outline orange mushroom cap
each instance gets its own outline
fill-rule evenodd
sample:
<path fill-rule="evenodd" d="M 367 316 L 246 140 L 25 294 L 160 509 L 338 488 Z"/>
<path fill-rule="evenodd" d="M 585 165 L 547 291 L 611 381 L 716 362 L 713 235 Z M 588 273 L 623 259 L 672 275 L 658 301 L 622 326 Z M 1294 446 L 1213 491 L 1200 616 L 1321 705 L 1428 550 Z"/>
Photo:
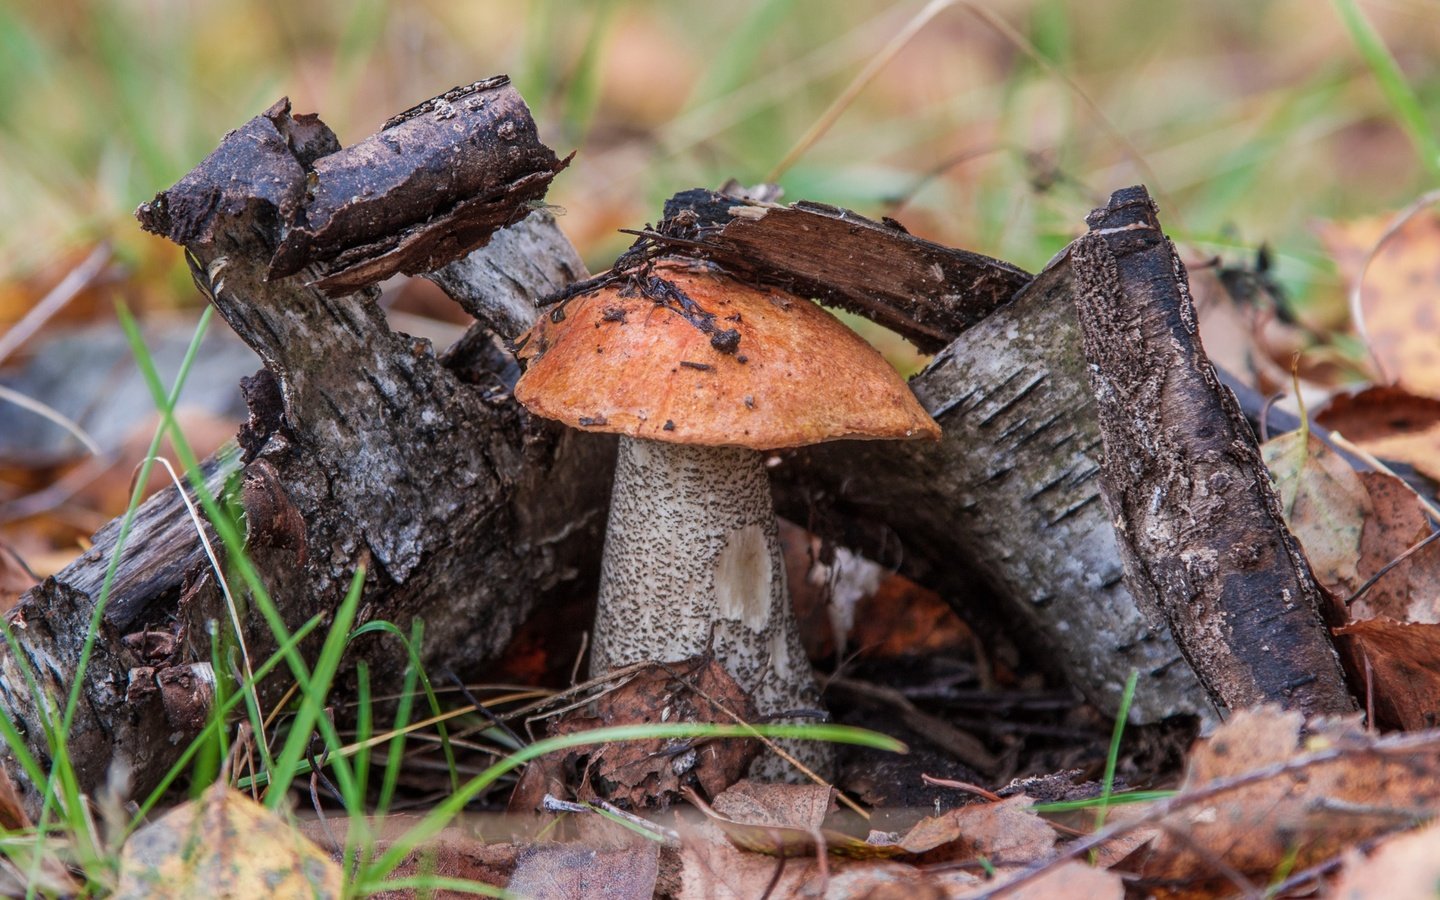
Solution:
<path fill-rule="evenodd" d="M 525 337 L 520 356 L 529 365 L 514 390 L 518 400 L 534 413 L 585 429 L 677 443 L 775 449 L 849 438 L 891 439 L 941 436 L 939 427 L 920 405 L 903 380 L 875 349 L 817 304 L 775 289 L 754 287 L 704 268 L 668 261 L 653 270 L 713 318 L 688 316 L 635 290 L 613 285 L 568 301 L 560 322 L 545 314 Z M 716 341 L 729 350 L 716 349 L 711 336 L 733 328 L 739 342 Z"/>

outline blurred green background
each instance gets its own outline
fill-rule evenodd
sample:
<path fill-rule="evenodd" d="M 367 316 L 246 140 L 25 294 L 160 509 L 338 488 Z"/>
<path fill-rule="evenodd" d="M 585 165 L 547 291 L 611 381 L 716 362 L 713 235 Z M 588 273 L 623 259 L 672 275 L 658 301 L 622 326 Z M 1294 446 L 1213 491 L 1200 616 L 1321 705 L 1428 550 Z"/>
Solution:
<path fill-rule="evenodd" d="M 173 247 L 139 232 L 131 211 L 185 173 L 230 130 L 287 94 L 299 112 L 317 111 L 347 144 L 372 133 L 388 116 L 454 85 L 503 71 L 513 75 L 552 148 L 579 152 L 548 198 L 565 212 L 561 224 L 593 266 L 602 267 L 629 241 L 614 230 L 653 221 L 665 196 L 691 186 L 762 180 L 883 46 L 927 6 L 871 0 L 595 0 L 283 2 L 279 0 L 11 0 L 0 7 L 0 279 L 12 299 L 0 322 L 13 321 L 33 292 L 13 286 L 70 264 L 97 239 L 110 238 L 153 303 L 197 304 Z M 1082 227 L 1084 214 L 1115 188 L 1144 180 L 1161 200 L 1163 222 L 1195 252 L 1240 255 L 1264 241 L 1276 248 L 1281 277 L 1303 303 L 1339 294 L 1338 281 L 1311 231 L 1313 220 L 1396 209 L 1436 183 L 1437 162 L 1418 149 L 1440 124 L 1440 0 L 1360 0 L 1358 7 L 1383 41 L 1414 102 L 1409 125 L 1336 4 L 1322 0 L 1214 0 L 1204 3 L 1158 3 L 1153 0 L 997 0 L 982 7 L 1015 31 L 1011 36 L 961 2 L 938 11 L 781 179 L 788 199 L 814 199 L 899 218 L 916 234 L 1038 268 Z"/>

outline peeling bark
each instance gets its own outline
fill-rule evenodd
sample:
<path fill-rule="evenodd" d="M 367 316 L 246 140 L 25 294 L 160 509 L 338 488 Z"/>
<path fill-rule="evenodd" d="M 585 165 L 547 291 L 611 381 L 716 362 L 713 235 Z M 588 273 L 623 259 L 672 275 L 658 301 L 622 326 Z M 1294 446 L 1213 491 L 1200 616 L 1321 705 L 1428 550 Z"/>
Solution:
<path fill-rule="evenodd" d="M 1310 715 L 1348 713 L 1355 708 L 1321 614 L 1321 597 L 1303 554 L 1283 521 L 1280 504 L 1252 434 L 1233 396 L 1220 383 L 1201 346 L 1184 266 L 1159 227 L 1153 203 L 1142 187 L 1116 192 L 1108 207 L 1090 214 L 1090 232 L 1071 247 L 1082 336 L 1105 449 L 1101 489 L 1114 522 L 1128 587 L 1155 623 L 1165 622 L 1216 704 L 1233 710 L 1275 700 Z"/>
<path fill-rule="evenodd" d="M 666 203 L 664 219 L 655 230 L 645 231 L 634 252 L 656 247 L 662 253 L 674 253 L 712 260 L 747 283 L 767 284 L 860 314 L 898 333 L 926 352 L 934 352 L 1009 299 L 1031 279 L 1028 273 L 1005 262 L 913 237 L 896 221 L 877 222 L 838 207 L 803 201 L 790 207 L 748 198 L 736 189 L 726 193 L 696 189 L 678 194 Z"/>

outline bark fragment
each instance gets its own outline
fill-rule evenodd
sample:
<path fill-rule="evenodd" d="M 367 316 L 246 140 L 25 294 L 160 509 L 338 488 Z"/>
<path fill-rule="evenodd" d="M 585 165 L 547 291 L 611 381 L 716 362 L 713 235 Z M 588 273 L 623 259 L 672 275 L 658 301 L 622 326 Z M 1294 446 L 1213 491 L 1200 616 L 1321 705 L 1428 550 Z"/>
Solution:
<path fill-rule="evenodd" d="M 1184 266 L 1158 226 L 1154 205 L 1142 187 L 1116 192 L 1108 207 L 1090 214 L 1090 232 L 1071 247 L 1081 328 L 1105 451 L 1100 486 L 1114 520 L 1127 585 L 1154 621 L 1168 623 L 1179 645 L 1216 703 L 1234 710 L 1274 700 L 1308 715 L 1349 712 L 1355 708 L 1321 616 L 1321 597 L 1304 556 L 1283 521 L 1278 500 L 1252 434 L 1233 396 L 1221 386 L 1200 344 Z"/>
<path fill-rule="evenodd" d="M 733 187 L 728 194 L 700 189 L 679 193 L 665 204 L 665 218 L 655 230 L 643 232 L 642 249 L 647 241 L 667 252 L 676 252 L 712 260 L 747 283 L 773 284 L 787 291 L 863 315 L 909 339 L 924 352 L 934 352 L 1003 303 L 1030 280 L 1029 274 L 1009 263 L 912 237 L 896 221 L 876 222 L 839 207 L 804 201 L 788 206 L 750 199 Z"/>

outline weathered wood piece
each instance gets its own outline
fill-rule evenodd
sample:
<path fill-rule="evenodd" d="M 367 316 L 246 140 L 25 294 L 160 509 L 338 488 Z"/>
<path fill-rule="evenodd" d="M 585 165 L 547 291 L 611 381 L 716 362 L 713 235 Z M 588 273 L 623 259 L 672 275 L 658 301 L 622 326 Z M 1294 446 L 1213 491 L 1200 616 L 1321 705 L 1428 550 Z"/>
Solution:
<path fill-rule="evenodd" d="M 1321 598 L 1305 558 L 1283 520 L 1280 504 L 1250 429 L 1230 392 L 1221 386 L 1200 342 L 1185 267 L 1160 228 L 1153 202 L 1142 187 L 1117 191 L 1107 207 L 1088 216 L 1089 233 L 1073 243 L 1070 253 L 1081 331 L 1104 449 L 1101 492 L 1113 518 L 1127 585 L 1155 624 L 1166 623 L 1216 704 L 1233 710 L 1275 700 L 1310 715 L 1347 713 L 1355 707 L 1321 614 Z"/>
<path fill-rule="evenodd" d="M 496 655 L 531 609 L 573 589 L 596 571 L 614 443 L 529 419 L 510 397 L 515 367 L 491 339 L 472 336 L 461 349 L 438 360 L 428 343 L 388 330 L 373 288 L 333 297 L 297 278 L 270 278 L 269 268 L 285 224 L 304 201 L 309 173 L 339 142 L 315 117 L 292 116 L 283 101 L 234 132 L 200 166 L 138 213 L 143 225 L 185 244 L 216 307 L 267 366 L 245 385 L 251 418 L 240 434 L 241 468 L 225 495 L 243 511 L 248 552 L 289 628 L 333 612 L 358 565 L 369 564 L 359 621 L 425 619 L 424 662 L 433 669 L 473 670 Z M 113 762 L 127 766 L 133 791 L 148 791 L 204 722 L 204 700 L 181 690 L 211 659 L 209 623 L 230 621 L 220 592 L 172 490 L 148 500 L 106 608 L 70 738 L 83 791 L 98 790 Z M 41 690 L 62 698 L 72 684 L 102 569 L 112 549 L 113 525 L 93 552 L 24 597 L 10 617 L 22 659 L 0 652 L 0 712 L 18 724 L 42 765 L 49 763 L 38 700 L 27 688 L 21 666 L 34 670 Z M 549 259 L 507 259 L 486 267 L 515 279 L 515 288 L 538 296 L 556 290 L 584 268 L 572 252 Z M 397 684 L 406 658 L 396 642 L 376 638 L 354 648 L 370 662 L 374 684 Z M 263 659 L 276 644 L 252 602 L 240 612 L 251 659 Z M 543 216 L 520 225 L 541 242 L 555 242 L 553 221 Z M 33 811 L 40 797 L 11 760 L 4 761 Z M 283 675 L 261 685 L 262 702 L 273 701 L 287 685 Z M 520 241 L 482 249 L 480 254 L 514 252 Z M 527 201 L 518 198 L 501 221 L 523 214 Z"/>
<path fill-rule="evenodd" d="M 900 334 L 925 352 L 937 352 L 957 334 L 984 318 L 1030 280 L 1030 274 L 1005 262 L 913 237 L 896 221 L 876 222 L 840 208 L 807 201 L 785 206 L 731 194 L 697 189 L 680 193 L 667 202 L 661 225 L 641 236 L 659 250 L 712 260 L 745 281 L 770 285 L 860 314 Z"/>
<path fill-rule="evenodd" d="M 399 272 L 414 274 L 431 271 L 483 245 L 496 230 L 523 218 L 544 195 L 553 176 L 567 165 L 539 140 L 527 106 L 504 75 L 452 89 L 388 120 L 380 132 L 345 149 L 337 149 L 310 162 L 303 198 L 288 215 L 268 273 L 273 278 L 295 274 L 308 265 L 317 267 L 316 285 L 332 295 L 352 292 Z"/>

